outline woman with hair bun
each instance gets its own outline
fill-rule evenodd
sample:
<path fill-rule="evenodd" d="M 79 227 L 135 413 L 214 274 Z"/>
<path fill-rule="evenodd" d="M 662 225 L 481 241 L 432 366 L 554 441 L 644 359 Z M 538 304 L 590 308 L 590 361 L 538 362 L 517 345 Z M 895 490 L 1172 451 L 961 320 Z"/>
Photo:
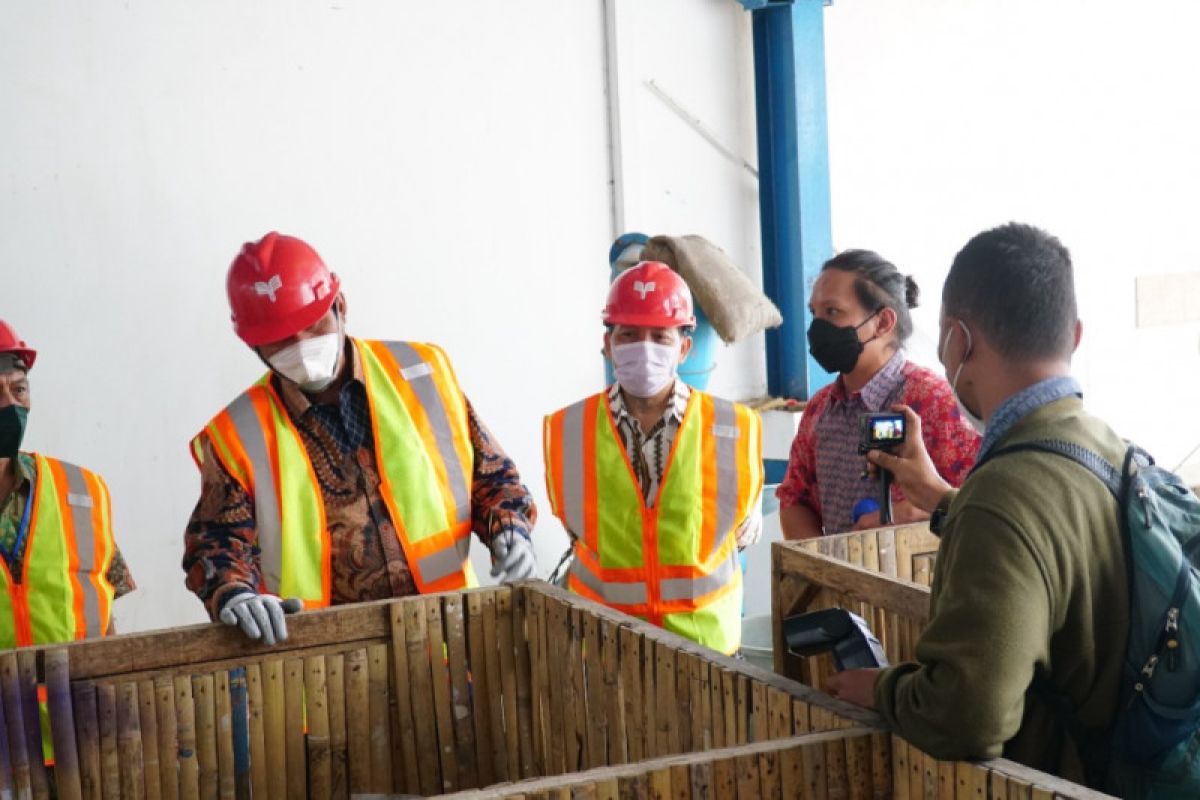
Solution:
<path fill-rule="evenodd" d="M 808 331 L 810 353 L 820 366 L 838 377 L 815 394 L 807 404 L 792 445 L 787 474 L 777 491 L 784 538 L 798 539 L 879 526 L 877 478 L 864 478 L 864 460 L 858 450 L 863 413 L 888 411 L 893 404 L 907 404 L 921 417 L 923 441 L 939 473 L 953 486 L 959 486 L 973 466 L 981 438 L 959 407 L 950 386 L 941 374 L 907 361 L 904 345 L 914 331 L 910 310 L 918 305 L 919 289 L 911 277 L 901 274 L 893 264 L 870 250 L 846 250 L 825 263 L 813 287 L 809 305 L 814 319 Z M 906 501 L 901 490 L 891 487 L 896 524 L 919 521 L 928 517 Z"/>

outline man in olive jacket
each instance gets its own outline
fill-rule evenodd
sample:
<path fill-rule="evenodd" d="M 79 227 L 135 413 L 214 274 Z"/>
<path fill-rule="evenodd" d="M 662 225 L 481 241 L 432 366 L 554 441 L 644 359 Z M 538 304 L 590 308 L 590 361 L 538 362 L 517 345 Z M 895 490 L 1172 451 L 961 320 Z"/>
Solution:
<path fill-rule="evenodd" d="M 988 454 L 1020 442 L 1053 438 L 1082 445 L 1120 467 L 1126 446 L 1108 426 L 1085 412 L 1079 386 L 1069 375 L 1070 360 L 1081 338 L 1069 253 L 1057 239 L 1035 228 L 1011 223 L 977 235 L 956 255 L 942 293 L 940 356 L 964 413 L 987 422 L 978 466 L 956 492 L 939 477 L 923 447 L 919 416 L 904 408 L 910 428 L 906 444 L 896 455 L 875 452 L 869 457 L 878 466 L 890 470 L 913 504 L 932 513 L 931 525 L 941 537 L 931 596 L 930 621 L 916 648 L 917 663 L 841 673 L 830 684 L 835 696 L 878 709 L 904 738 L 938 759 L 1005 757 L 1079 781 L 1083 778 L 1076 752 L 1058 726 L 1042 691 L 1034 688 L 1035 676 L 1069 699 L 1085 727 L 1103 730 L 1113 718 L 1129 621 L 1127 580 L 1117 504 L 1105 486 L 1083 467 L 1057 455 L 1024 451 L 988 460 Z"/>

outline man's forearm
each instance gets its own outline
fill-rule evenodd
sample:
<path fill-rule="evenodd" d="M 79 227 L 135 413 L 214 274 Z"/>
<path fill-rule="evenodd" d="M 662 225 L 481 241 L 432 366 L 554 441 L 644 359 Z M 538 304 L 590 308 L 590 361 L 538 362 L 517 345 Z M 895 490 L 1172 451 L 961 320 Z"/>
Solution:
<path fill-rule="evenodd" d="M 819 517 L 812 509 L 802 504 L 780 508 L 780 522 L 785 540 L 793 540 L 815 538 L 822 535 L 823 531 Z"/>

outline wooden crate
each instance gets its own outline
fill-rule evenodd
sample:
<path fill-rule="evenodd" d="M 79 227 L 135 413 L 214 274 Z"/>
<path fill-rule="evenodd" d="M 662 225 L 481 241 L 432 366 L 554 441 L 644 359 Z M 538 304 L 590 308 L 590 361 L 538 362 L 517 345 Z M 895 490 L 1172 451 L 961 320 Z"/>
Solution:
<path fill-rule="evenodd" d="M 930 531 L 926 522 L 906 526 L 883 528 L 832 535 L 793 542 L 799 547 L 851 563 L 888 576 L 928 586 L 932 580 L 932 571 L 940 539 Z"/>
<path fill-rule="evenodd" d="M 591 770 L 572 775 L 526 781 L 453 795 L 454 800 L 551 800 L 575 798 L 614 800 L 621 798 L 675 798 L 686 799 L 765 798 L 770 800 L 885 799 L 977 800 L 982 797 L 1003 800 L 1101 800 L 1105 795 L 1005 760 L 974 763 L 936 761 L 886 732 L 855 729 L 808 735 Z"/>
<path fill-rule="evenodd" d="M 319 798 L 390 792 L 426 796 L 701 751 L 758 743 L 802 733 L 878 724 L 877 716 L 547 585 L 538 583 L 340 607 L 291 616 L 287 643 L 264 648 L 224 625 L 205 625 L 0 654 L 0 796 L 48 797 L 51 784 L 60 798 Z M 39 684 L 46 688 L 57 764 L 49 771 L 41 765 L 37 699 Z"/>
<path fill-rule="evenodd" d="M 929 619 L 929 588 L 897 575 L 902 564 L 912 565 L 918 556 L 931 556 L 926 549 L 932 536 L 926 529 L 887 529 L 835 536 L 813 541 L 774 543 L 772 552 L 773 576 L 772 609 L 775 668 L 778 673 L 820 689 L 833 669 L 831 656 L 800 658 L 787 654 L 782 638 L 782 620 L 787 616 L 813 610 L 836 607 L 848 608 L 865 619 L 881 642 L 890 664 L 914 659 L 916 642 Z"/>

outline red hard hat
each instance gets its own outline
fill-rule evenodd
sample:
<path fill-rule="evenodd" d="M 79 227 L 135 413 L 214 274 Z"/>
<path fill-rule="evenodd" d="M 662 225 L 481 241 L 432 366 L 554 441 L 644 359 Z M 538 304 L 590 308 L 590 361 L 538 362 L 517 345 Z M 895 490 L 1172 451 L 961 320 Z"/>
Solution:
<path fill-rule="evenodd" d="M 662 262 L 641 262 L 618 275 L 611 285 L 603 315 L 603 322 L 608 325 L 675 328 L 695 325 L 691 292 L 682 277 Z"/>
<path fill-rule="evenodd" d="M 248 345 L 254 347 L 286 339 L 311 326 L 327 313 L 338 295 L 341 283 L 311 247 L 300 239 L 271 231 L 257 242 L 246 242 L 228 270 L 227 289 L 235 332 Z"/>
<path fill-rule="evenodd" d="M 36 358 L 36 351 L 31 348 L 19 337 L 11 326 L 4 321 L 0 319 L 0 354 L 14 354 L 24 363 L 26 370 L 31 369 Z"/>

